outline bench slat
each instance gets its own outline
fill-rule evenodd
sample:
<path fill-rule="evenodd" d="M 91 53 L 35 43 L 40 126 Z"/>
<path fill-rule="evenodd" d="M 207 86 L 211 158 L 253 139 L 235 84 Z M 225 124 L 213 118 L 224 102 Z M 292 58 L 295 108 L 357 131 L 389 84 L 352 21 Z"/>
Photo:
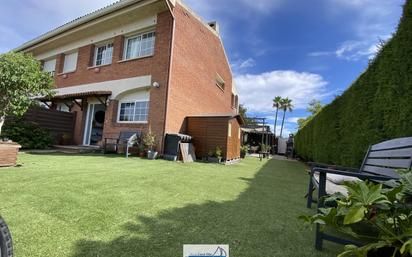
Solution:
<path fill-rule="evenodd" d="M 412 156 L 412 148 L 406 148 L 402 149 L 389 150 L 377 151 L 371 151 L 369 155 L 369 157 L 375 158 L 379 157 L 386 158 L 399 158 L 406 157 L 411 158 Z"/>
<path fill-rule="evenodd" d="M 401 168 L 408 169 L 410 168 L 411 160 L 409 159 L 376 159 L 368 158 L 366 161 L 366 165 L 381 166 L 393 168 Z"/>
<path fill-rule="evenodd" d="M 375 174 L 380 175 L 392 177 L 397 178 L 399 178 L 399 176 L 393 169 L 381 167 L 375 166 L 365 165 L 363 169 L 363 171 L 364 171 Z"/>
<path fill-rule="evenodd" d="M 412 147 L 412 137 L 407 137 L 409 138 L 400 138 L 387 141 L 377 144 L 373 145 L 371 148 L 372 151 L 380 150 L 397 149 L 401 148 Z"/>

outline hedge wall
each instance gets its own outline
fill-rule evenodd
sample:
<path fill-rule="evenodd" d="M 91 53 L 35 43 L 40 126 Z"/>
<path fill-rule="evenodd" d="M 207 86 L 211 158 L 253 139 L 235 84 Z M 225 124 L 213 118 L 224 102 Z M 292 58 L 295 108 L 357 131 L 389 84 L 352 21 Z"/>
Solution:
<path fill-rule="evenodd" d="M 299 130 L 295 138 L 297 155 L 306 160 L 350 166 L 359 167 L 369 145 L 390 139 L 399 137 L 412 136 L 412 0 L 407 0 L 404 7 L 404 12 L 396 33 L 390 41 L 385 44 L 378 55 L 370 64 L 368 68 L 352 85 L 349 89 L 327 106 L 303 128 Z"/>

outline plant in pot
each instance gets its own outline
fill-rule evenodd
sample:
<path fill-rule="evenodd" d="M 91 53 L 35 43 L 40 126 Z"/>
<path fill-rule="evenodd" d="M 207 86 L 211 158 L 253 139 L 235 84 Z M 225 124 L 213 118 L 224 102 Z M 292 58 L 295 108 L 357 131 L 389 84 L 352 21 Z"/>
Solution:
<path fill-rule="evenodd" d="M 216 146 L 215 150 L 210 150 L 208 154 L 208 161 L 214 163 L 220 163 L 222 159 L 222 149 L 218 146 Z"/>
<path fill-rule="evenodd" d="M 70 145 L 72 138 L 70 134 L 68 133 L 63 133 L 60 138 L 60 144 L 63 145 Z"/>
<path fill-rule="evenodd" d="M 40 62 L 28 54 L 9 52 L 0 55 L 0 140 L 1 138 L 1 131 L 7 116 L 22 116 L 34 102 L 34 96 L 52 96 L 52 79 L 50 74 L 42 71 L 42 67 Z M 16 164 L 16 156 L 21 145 L 2 139 L 0 143 L 0 156 L 4 156 L 7 158 L 2 158 L 0 162 L 0 166 L 12 166 Z"/>
<path fill-rule="evenodd" d="M 146 152 L 145 153 L 146 148 L 144 144 L 138 144 L 138 151 L 139 157 L 143 157 L 142 158 L 145 156 Z"/>
<path fill-rule="evenodd" d="M 143 135 L 143 143 L 145 146 L 147 150 L 147 158 L 150 160 L 155 160 L 159 152 L 155 151 L 155 146 L 156 136 L 149 128 L 148 132 Z"/>
<path fill-rule="evenodd" d="M 261 145 L 261 151 L 263 155 L 263 157 L 268 157 L 270 153 L 271 147 L 270 145 L 262 144 Z"/>
<path fill-rule="evenodd" d="M 320 224 L 323 230 L 327 227 L 332 228 L 355 239 L 360 242 L 362 246 L 346 245 L 344 251 L 338 257 L 353 256 L 358 256 L 373 257 L 377 256 L 412 257 L 412 171 L 408 172 L 401 172 L 401 179 L 398 181 L 390 181 L 390 187 L 384 189 L 382 184 L 375 184 L 365 181 L 353 183 L 346 183 L 345 185 L 348 190 L 348 196 L 346 197 L 341 194 L 336 194 L 325 198 L 325 205 L 330 207 L 320 209 L 320 213 L 310 216 L 299 217 L 309 224 Z"/>
<path fill-rule="evenodd" d="M 240 156 L 242 159 L 245 158 L 247 153 L 248 153 L 249 149 L 249 145 L 242 145 L 240 149 Z"/>

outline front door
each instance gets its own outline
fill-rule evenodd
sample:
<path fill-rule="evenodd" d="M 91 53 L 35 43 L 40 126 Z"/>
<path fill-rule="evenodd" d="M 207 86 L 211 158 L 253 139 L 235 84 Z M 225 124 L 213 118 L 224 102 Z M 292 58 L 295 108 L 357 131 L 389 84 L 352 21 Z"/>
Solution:
<path fill-rule="evenodd" d="M 103 136 L 103 132 L 105 116 L 106 106 L 102 104 L 89 104 L 88 107 L 85 127 L 83 145 L 102 145 Z"/>

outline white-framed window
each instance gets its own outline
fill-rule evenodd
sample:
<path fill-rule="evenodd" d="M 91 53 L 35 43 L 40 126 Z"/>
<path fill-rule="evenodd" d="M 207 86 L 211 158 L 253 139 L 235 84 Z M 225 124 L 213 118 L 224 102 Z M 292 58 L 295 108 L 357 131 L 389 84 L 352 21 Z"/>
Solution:
<path fill-rule="evenodd" d="M 51 76 L 54 76 L 55 74 L 56 63 L 56 59 L 52 59 L 50 60 L 44 61 L 43 66 L 43 71 L 47 72 L 51 74 Z"/>
<path fill-rule="evenodd" d="M 66 54 L 64 58 L 64 62 L 63 73 L 66 73 L 75 71 L 77 67 L 78 52 L 73 52 L 75 53 Z"/>
<path fill-rule="evenodd" d="M 154 54 L 155 38 L 155 32 L 150 32 L 142 34 L 141 34 L 129 37 L 125 39 L 124 54 L 123 59 L 125 60 L 142 57 L 149 56 Z"/>
<path fill-rule="evenodd" d="M 93 66 L 99 66 L 103 65 L 110 64 L 112 63 L 113 49 L 113 43 L 107 43 L 109 44 L 100 45 L 96 46 L 95 49 L 94 59 Z"/>
<path fill-rule="evenodd" d="M 149 101 L 127 101 L 123 102 L 120 102 L 119 107 L 118 118 L 118 122 L 137 123 L 144 123 L 148 121 L 149 103 Z"/>

